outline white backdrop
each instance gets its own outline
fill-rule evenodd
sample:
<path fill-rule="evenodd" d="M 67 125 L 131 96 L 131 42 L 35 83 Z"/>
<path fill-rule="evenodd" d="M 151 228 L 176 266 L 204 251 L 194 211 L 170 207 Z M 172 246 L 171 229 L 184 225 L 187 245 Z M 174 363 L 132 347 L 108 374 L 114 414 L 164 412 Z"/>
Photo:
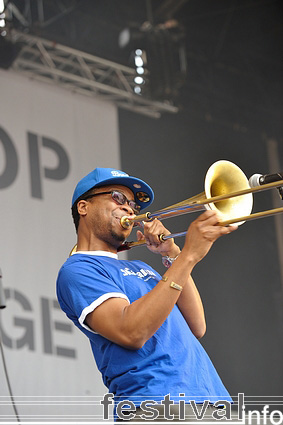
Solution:
<path fill-rule="evenodd" d="M 71 323 L 59 309 L 56 302 L 55 283 L 58 270 L 67 257 L 76 239 L 70 211 L 72 193 L 78 180 L 97 166 L 120 168 L 117 112 L 114 105 L 75 94 L 54 86 L 30 80 L 11 71 L 0 71 L 1 102 L 0 107 L 0 183 L 1 217 L 0 266 L 3 276 L 2 282 L 7 296 L 7 308 L 0 313 L 3 342 L 8 371 L 20 418 L 27 420 L 34 415 L 49 415 L 52 420 L 59 415 L 101 414 L 101 407 L 94 407 L 107 391 L 102 384 L 100 375 L 96 368 L 88 341 Z M 9 403 L 8 390 L 1 359 L 0 364 L 0 421 L 13 418 L 13 412 Z"/>

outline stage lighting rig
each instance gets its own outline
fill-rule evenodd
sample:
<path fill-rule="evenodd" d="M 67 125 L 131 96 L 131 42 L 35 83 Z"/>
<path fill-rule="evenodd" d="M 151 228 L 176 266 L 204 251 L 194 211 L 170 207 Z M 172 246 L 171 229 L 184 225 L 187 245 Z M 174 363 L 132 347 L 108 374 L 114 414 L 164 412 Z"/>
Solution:
<path fill-rule="evenodd" d="M 182 26 L 176 20 L 172 19 L 158 25 L 154 25 L 147 21 L 140 26 L 133 26 L 126 28 L 120 33 L 119 40 L 119 47 L 129 52 L 130 61 L 133 62 L 136 70 L 134 92 L 152 99 L 173 101 L 177 98 L 179 90 L 185 81 L 187 70 L 186 56 L 184 38 L 185 40 L 185 32 Z"/>

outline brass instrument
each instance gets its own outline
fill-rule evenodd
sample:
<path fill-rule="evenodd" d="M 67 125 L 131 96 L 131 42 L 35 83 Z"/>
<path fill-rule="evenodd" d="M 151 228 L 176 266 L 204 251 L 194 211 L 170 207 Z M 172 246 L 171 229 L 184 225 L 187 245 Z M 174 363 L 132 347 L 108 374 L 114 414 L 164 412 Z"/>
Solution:
<path fill-rule="evenodd" d="M 138 215 L 132 218 L 125 216 L 121 218 L 121 226 L 126 229 L 133 225 L 139 225 L 139 223 L 151 221 L 156 218 L 160 220 L 197 211 L 208 210 L 208 209 L 217 211 L 220 218 L 219 226 L 226 226 L 234 223 L 240 225 L 247 221 L 283 213 L 283 207 L 251 214 L 253 203 L 253 193 L 283 186 L 283 180 L 278 181 L 251 188 L 245 175 L 239 167 L 230 161 L 221 160 L 212 164 L 206 174 L 204 184 L 204 192 L 160 210 L 153 213 L 147 212 L 148 213 Z M 126 250 L 136 246 L 145 245 L 145 240 L 133 242 L 126 242 L 122 245 L 120 250 Z M 186 232 L 171 234 L 167 236 L 160 235 L 160 240 L 164 241 L 170 238 L 184 236 Z M 71 252 L 72 255 L 76 250 L 76 245 Z"/>

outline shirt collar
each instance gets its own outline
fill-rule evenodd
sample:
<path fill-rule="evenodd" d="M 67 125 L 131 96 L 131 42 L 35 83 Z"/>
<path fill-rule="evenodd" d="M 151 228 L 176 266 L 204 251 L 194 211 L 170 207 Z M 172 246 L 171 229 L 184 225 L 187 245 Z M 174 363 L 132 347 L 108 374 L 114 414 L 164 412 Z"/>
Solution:
<path fill-rule="evenodd" d="M 104 256 L 112 258 L 118 259 L 118 254 L 106 251 L 77 251 L 72 254 L 72 255 L 79 254 L 91 255 L 96 256 Z"/>

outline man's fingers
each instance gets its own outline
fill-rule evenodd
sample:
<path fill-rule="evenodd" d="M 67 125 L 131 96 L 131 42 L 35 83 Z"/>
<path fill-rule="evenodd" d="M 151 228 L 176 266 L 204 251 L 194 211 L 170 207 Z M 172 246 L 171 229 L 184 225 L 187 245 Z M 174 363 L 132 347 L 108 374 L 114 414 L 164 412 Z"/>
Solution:
<path fill-rule="evenodd" d="M 201 214 L 195 221 L 200 223 L 204 225 L 213 225 L 217 224 L 221 225 L 221 220 L 223 220 L 223 219 L 220 214 L 216 211 L 212 210 L 207 210 L 207 211 Z M 233 224 L 235 225 L 221 226 L 224 230 L 225 228 L 224 234 L 230 233 L 234 231 L 238 228 L 238 224 Z"/>
<path fill-rule="evenodd" d="M 226 229 L 226 234 L 232 233 L 234 231 L 238 229 L 238 225 L 234 225 L 236 224 L 232 225 L 229 225 L 222 228 Z"/>
<path fill-rule="evenodd" d="M 200 222 L 206 222 L 207 220 L 207 224 L 213 224 L 211 225 L 218 223 L 220 220 L 220 216 L 216 211 L 212 210 L 207 210 L 198 217 L 195 221 Z"/>
<path fill-rule="evenodd" d="M 136 234 L 137 238 L 138 242 L 139 241 L 143 239 L 145 239 L 144 234 L 139 230 L 138 229 Z"/>
<path fill-rule="evenodd" d="M 144 230 L 145 236 L 149 244 L 157 247 L 162 243 L 159 238 L 160 234 L 170 234 L 170 233 L 162 224 L 159 220 L 155 219 L 151 222 L 144 223 Z"/>

